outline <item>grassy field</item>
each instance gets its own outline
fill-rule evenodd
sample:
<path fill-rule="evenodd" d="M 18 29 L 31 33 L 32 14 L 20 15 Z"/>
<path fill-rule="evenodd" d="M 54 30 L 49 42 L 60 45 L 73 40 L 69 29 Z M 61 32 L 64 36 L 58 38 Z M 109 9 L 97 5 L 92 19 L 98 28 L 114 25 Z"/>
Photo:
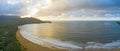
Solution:
<path fill-rule="evenodd" d="M 0 16 L 0 51 L 21 51 L 21 47 L 20 44 L 16 38 L 16 31 L 17 31 L 17 28 L 19 25 L 23 25 L 23 24 L 31 24 L 31 23 L 43 23 L 43 21 L 41 21 L 34 18 L 18 18 L 17 16 L 16 18 L 12 18 L 15 17 L 15 16 L 12 17 L 12 16 Z M 11 18 L 10 18 L 11 17 Z"/>

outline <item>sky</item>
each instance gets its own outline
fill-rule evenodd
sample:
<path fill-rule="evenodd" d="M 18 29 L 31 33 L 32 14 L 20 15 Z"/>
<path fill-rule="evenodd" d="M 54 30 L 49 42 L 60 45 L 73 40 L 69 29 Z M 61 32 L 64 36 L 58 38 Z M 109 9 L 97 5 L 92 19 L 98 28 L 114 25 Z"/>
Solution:
<path fill-rule="evenodd" d="M 27 16 L 43 17 L 51 16 L 55 16 L 58 17 L 62 16 L 75 17 L 119 17 L 120 15 L 120 0 L 0 0 L 0 15 L 12 15 Z"/>

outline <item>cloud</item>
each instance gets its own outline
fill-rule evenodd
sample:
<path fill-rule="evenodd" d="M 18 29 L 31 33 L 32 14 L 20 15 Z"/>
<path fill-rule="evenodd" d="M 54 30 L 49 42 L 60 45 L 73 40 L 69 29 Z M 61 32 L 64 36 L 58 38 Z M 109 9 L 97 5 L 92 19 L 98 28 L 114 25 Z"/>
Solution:
<path fill-rule="evenodd" d="M 119 0 L 0 0 L 0 14 L 11 14 L 22 15 L 37 16 L 43 16 L 56 15 L 60 15 L 64 13 L 65 14 L 66 12 L 69 16 L 71 14 L 78 15 L 82 15 L 82 14 L 85 15 L 85 14 L 90 16 L 90 15 L 94 14 L 98 14 L 100 15 L 105 13 L 105 14 L 109 12 L 109 11 L 116 13 L 118 13 L 119 15 L 120 12 L 115 12 L 115 10 L 119 10 L 120 6 L 119 2 L 120 2 Z M 79 11 L 80 14 L 76 14 L 78 13 L 79 10 L 80 12 Z"/>
<path fill-rule="evenodd" d="M 39 15 L 45 16 L 46 14 L 46 16 L 51 15 L 57 15 L 58 14 L 59 15 L 64 13 L 65 14 L 71 15 L 74 16 L 72 15 L 77 16 L 105 16 L 107 14 L 111 14 L 112 16 L 113 12 L 115 15 L 116 13 L 119 14 L 120 12 L 118 12 L 120 5 L 118 2 L 120 2 L 120 1 L 114 0 L 49 0 L 49 2 L 47 2 L 47 4 L 45 8 L 45 10 L 44 8 L 41 12 L 40 10 L 36 15 L 40 16 Z"/>
<path fill-rule="evenodd" d="M 25 6 L 25 4 L 21 4 L 22 2 L 21 1 L 13 0 L 0 0 L 0 14 L 21 14 L 22 12 L 22 8 L 26 7 Z"/>

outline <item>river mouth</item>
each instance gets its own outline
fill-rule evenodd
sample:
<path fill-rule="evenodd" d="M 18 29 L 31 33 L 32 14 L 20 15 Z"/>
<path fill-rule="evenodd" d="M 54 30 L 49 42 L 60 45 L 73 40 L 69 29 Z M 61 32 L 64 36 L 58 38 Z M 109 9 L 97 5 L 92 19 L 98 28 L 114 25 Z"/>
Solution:
<path fill-rule="evenodd" d="M 53 46 L 57 48 L 66 49 L 119 49 L 120 47 L 120 43 L 119 39 L 120 40 L 119 36 L 120 32 L 119 29 L 120 31 L 120 25 L 118 24 L 114 21 L 101 21 L 91 22 L 83 21 L 81 22 L 55 22 L 48 24 L 31 24 L 19 26 L 20 32 L 24 38 L 28 39 L 28 40 L 37 44 L 45 46 L 43 45 L 47 44 L 49 46 Z"/>

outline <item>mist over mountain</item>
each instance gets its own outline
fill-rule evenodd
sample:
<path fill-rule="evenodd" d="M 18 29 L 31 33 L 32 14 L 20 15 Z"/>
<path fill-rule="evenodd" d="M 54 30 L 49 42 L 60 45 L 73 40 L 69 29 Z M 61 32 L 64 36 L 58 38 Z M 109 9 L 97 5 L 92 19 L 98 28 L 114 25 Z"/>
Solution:
<path fill-rule="evenodd" d="M 16 16 L 10 15 L 12 16 L 8 15 L 0 15 L 0 19 L 15 19 L 20 18 L 20 16 Z"/>

